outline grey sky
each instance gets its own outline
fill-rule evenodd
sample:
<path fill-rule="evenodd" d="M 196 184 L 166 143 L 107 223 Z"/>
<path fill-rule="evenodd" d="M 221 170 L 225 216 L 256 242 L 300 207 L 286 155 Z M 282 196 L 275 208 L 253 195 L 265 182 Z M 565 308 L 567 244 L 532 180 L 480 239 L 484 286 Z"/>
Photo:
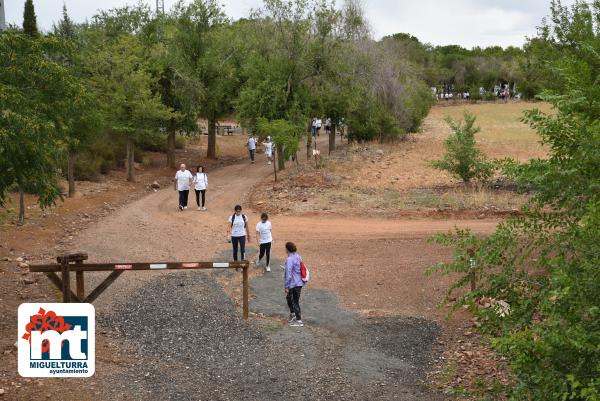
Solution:
<path fill-rule="evenodd" d="M 459 44 L 466 47 L 497 45 L 505 46 L 512 45 L 520 46 L 524 43 L 525 37 L 533 35 L 542 18 L 548 14 L 550 0 L 363 0 L 375 38 L 398 32 L 406 32 L 434 45 Z M 72 18 L 79 22 L 94 15 L 99 8 L 106 9 L 122 6 L 128 4 L 135 4 L 137 0 L 34 0 L 39 27 L 43 30 L 49 30 L 54 22 L 60 18 L 63 1 L 66 5 Z M 262 0 L 220 0 L 230 17 L 239 18 L 248 15 L 249 10 L 260 6 Z M 24 0 L 5 0 L 6 15 L 7 23 L 21 24 Z M 170 8 L 177 0 L 165 0 L 166 9 Z M 571 4 L 575 0 L 563 0 L 563 4 Z M 153 6 L 156 0 L 144 0 Z"/>

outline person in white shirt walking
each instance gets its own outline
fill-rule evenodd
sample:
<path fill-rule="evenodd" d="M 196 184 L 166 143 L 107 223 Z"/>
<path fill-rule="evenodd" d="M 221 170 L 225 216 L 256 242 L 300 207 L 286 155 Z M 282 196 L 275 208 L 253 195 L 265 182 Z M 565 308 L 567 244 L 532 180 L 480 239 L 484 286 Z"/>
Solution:
<path fill-rule="evenodd" d="M 268 218 L 268 214 L 263 212 L 261 215 L 261 221 L 257 223 L 256 227 L 257 241 L 258 242 L 260 251 L 256 263 L 257 267 L 261 262 L 262 258 L 266 256 L 266 262 L 265 269 L 267 272 L 271 272 L 270 265 L 270 254 L 273 240 L 272 235 L 272 225 Z"/>
<path fill-rule="evenodd" d="M 255 159 L 256 147 L 256 139 L 252 136 L 254 135 L 250 135 L 247 142 L 247 145 L 251 161 L 251 163 L 254 163 Z"/>
<path fill-rule="evenodd" d="M 238 246 L 241 254 L 241 260 L 245 260 L 245 251 L 246 237 L 250 242 L 250 233 L 248 229 L 248 221 L 245 215 L 242 214 L 242 209 L 241 205 L 236 205 L 234 209 L 234 214 L 229 219 L 229 223 L 227 229 L 227 235 L 231 235 L 231 241 L 233 248 L 233 260 L 238 261 Z"/>
<path fill-rule="evenodd" d="M 193 179 L 191 172 L 187 170 L 185 164 L 181 164 L 180 168 L 177 172 L 174 179 L 174 189 L 179 191 L 179 210 L 184 211 L 182 210 L 187 209 L 188 198 L 189 196 L 189 192 Z"/>
<path fill-rule="evenodd" d="M 273 143 L 270 136 L 268 136 L 263 144 L 265 150 L 265 154 L 268 160 L 268 165 L 272 164 L 273 154 Z"/>
<path fill-rule="evenodd" d="M 321 118 L 317 118 L 316 123 L 317 132 L 317 136 L 321 135 L 320 134 L 320 131 L 322 127 L 322 122 Z"/>
<path fill-rule="evenodd" d="M 193 181 L 195 187 L 196 199 L 198 210 L 202 210 L 206 211 L 205 202 L 205 195 L 208 184 L 208 179 L 203 166 L 198 166 L 196 175 L 194 176 Z M 202 201 L 200 204 L 200 196 Z"/>

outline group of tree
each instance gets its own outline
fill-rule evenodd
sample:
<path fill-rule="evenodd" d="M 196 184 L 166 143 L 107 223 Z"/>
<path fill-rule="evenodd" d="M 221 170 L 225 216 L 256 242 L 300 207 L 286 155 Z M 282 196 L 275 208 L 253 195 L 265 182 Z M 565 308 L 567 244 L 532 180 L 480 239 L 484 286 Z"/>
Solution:
<path fill-rule="evenodd" d="M 168 166 L 174 167 L 177 136 L 199 134 L 199 119 L 207 120 L 208 135 L 207 158 L 217 158 L 216 127 L 219 119 L 233 114 L 245 128 L 260 135 L 269 132 L 276 143 L 279 169 L 285 167 L 285 160 L 297 152 L 304 138 L 310 151 L 309 121 L 316 116 L 329 117 L 332 123 L 331 150 L 335 147 L 335 131 L 343 124 L 351 140 L 387 140 L 418 129 L 433 102 L 421 66 L 399 53 L 389 54 L 390 43 L 372 40 L 360 1 L 347 0 L 339 8 L 327 0 L 264 0 L 262 6 L 245 18 L 235 21 L 228 18 L 217 0 L 198 0 L 177 3 L 168 13 L 154 13 L 145 3 L 103 11 L 84 23 L 74 23 L 63 6 L 63 18 L 47 34 L 38 30 L 32 0 L 25 1 L 23 27 L 12 26 L 0 34 L 0 109 L 0 153 L 3 165 L 0 171 L 0 205 L 4 204 L 8 192 L 15 189 L 39 194 L 44 207 L 61 195 L 56 178 L 62 174 L 69 179 L 69 196 L 75 192 L 75 179 L 89 177 L 124 163 L 129 181 L 135 179 L 134 162 L 140 160 L 138 149 L 159 148 L 166 150 Z"/>
<path fill-rule="evenodd" d="M 578 1 L 567 7 L 553 0 L 550 18 L 543 23 L 538 36 L 530 40 L 528 46 L 535 46 L 538 56 L 530 62 L 540 67 L 540 79 L 553 82 L 539 97 L 554 106 L 554 112 L 546 114 L 534 109 L 525 114 L 524 121 L 537 131 L 549 151 L 548 158 L 532 160 L 525 164 L 507 161 L 503 165 L 504 173 L 520 185 L 535 189 L 533 197 L 520 214 L 501 223 L 493 234 L 484 238 L 463 230 L 436 237 L 437 242 L 454 246 L 456 250 L 453 262 L 439 264 L 433 269 L 451 273 L 465 273 L 451 290 L 460 290 L 455 307 L 471 305 L 480 330 L 491 337 L 491 345 L 506 357 L 513 374 L 511 384 L 505 388 L 504 398 L 496 393 L 495 399 L 526 400 L 563 400 L 600 401 L 600 241 L 600 79 L 600 3 Z M 473 291 L 465 293 L 462 288 L 470 282 L 478 284 Z"/>

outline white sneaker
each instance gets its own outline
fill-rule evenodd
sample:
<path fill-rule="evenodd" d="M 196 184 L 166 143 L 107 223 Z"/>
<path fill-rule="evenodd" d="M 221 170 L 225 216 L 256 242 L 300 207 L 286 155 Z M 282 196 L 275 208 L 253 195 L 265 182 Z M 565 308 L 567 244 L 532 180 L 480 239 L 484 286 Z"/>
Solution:
<path fill-rule="evenodd" d="M 269 265 L 267 265 L 265 269 L 267 271 L 265 272 L 270 272 L 271 270 Z"/>
<path fill-rule="evenodd" d="M 206 207 L 202 207 L 203 212 L 204 211 L 207 211 L 207 208 Z"/>
<path fill-rule="evenodd" d="M 273 163 L 270 161 L 269 160 L 268 165 L 271 165 Z"/>
<path fill-rule="evenodd" d="M 184 206 L 183 209 L 188 209 L 188 207 L 186 206 Z"/>
<path fill-rule="evenodd" d="M 200 207 L 197 208 L 198 212 L 199 211 L 203 209 Z"/>
<path fill-rule="evenodd" d="M 295 320 L 290 323 L 290 326 L 297 327 L 302 327 L 304 326 L 304 322 L 303 324 L 302 320 Z"/>

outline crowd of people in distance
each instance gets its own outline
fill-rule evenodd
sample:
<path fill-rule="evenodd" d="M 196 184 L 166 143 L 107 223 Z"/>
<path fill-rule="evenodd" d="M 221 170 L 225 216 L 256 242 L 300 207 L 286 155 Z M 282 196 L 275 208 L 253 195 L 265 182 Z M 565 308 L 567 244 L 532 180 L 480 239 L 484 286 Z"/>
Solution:
<path fill-rule="evenodd" d="M 460 91 L 456 91 L 452 85 L 445 84 L 441 89 L 436 87 L 431 88 L 433 96 L 440 101 L 463 100 L 470 100 L 472 96 L 469 90 Z M 488 96 L 491 95 L 506 102 L 512 98 L 516 99 L 520 99 L 521 95 L 517 93 L 514 85 L 512 92 L 509 84 L 499 84 L 489 91 L 482 87 L 479 90 L 479 98 L 489 99 Z"/>
<path fill-rule="evenodd" d="M 301 291 L 308 279 L 303 278 L 301 266 L 304 266 L 295 244 L 288 241 L 285 245 L 287 257 L 283 266 L 284 272 L 284 287 L 287 305 L 290 312 L 288 322 L 290 326 L 300 327 L 304 325 L 301 317 L 300 298 Z M 188 199 L 190 190 L 193 185 L 195 192 L 198 211 L 207 211 L 206 204 L 206 193 L 208 186 L 208 176 L 203 165 L 197 166 L 195 175 L 187 169 L 185 164 L 181 164 L 174 178 L 174 189 L 178 191 L 178 209 L 181 213 L 188 208 Z M 227 242 L 232 244 L 233 261 L 246 260 L 246 243 L 251 241 L 248 217 L 242 213 L 242 205 L 235 205 L 233 214 L 228 217 L 226 231 Z M 272 224 L 267 213 L 262 213 L 260 219 L 255 225 L 256 241 L 260 251 L 254 263 L 257 267 L 264 263 L 265 272 L 271 272 L 271 252 L 273 244 L 273 229 Z M 251 163 L 255 162 L 257 139 L 251 134 L 246 143 Z M 273 162 L 273 142 L 269 136 L 262 144 L 269 164 Z"/>

